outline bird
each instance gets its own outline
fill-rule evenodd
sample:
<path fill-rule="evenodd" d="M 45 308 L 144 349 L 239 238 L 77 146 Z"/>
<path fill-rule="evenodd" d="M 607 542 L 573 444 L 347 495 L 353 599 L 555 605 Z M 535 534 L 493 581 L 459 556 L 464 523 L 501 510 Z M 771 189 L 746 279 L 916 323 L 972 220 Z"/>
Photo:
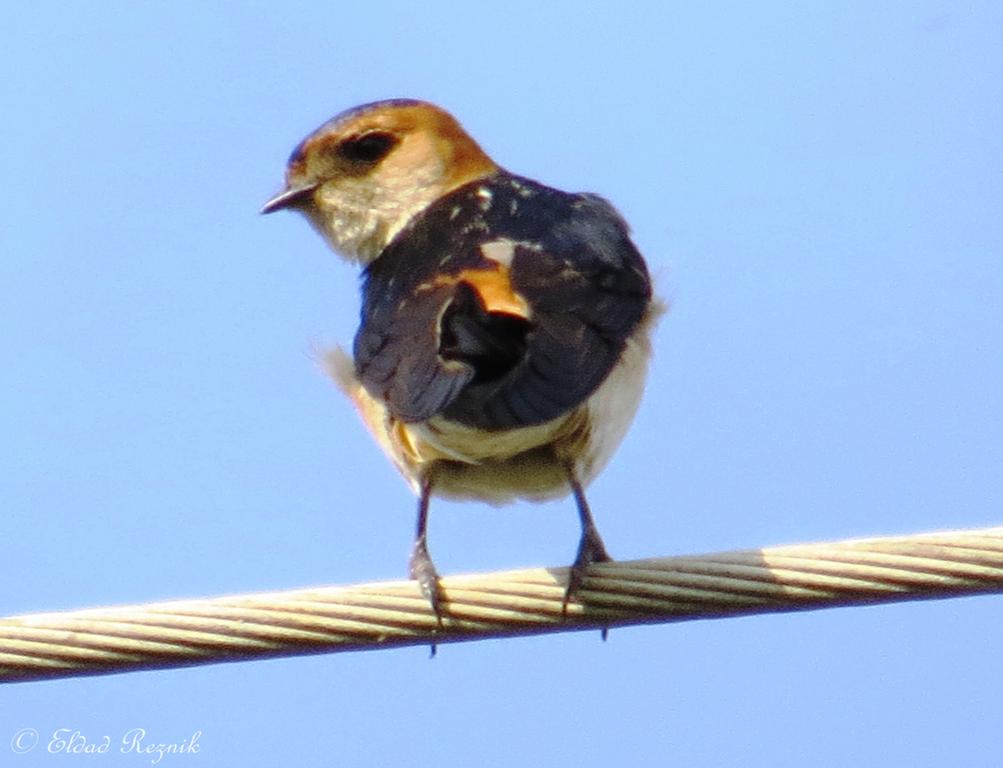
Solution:
<path fill-rule="evenodd" d="M 499 167 L 446 109 L 418 99 L 388 99 L 344 110 L 305 137 L 287 159 L 284 188 L 263 205 L 262 214 L 285 210 L 301 213 L 337 254 L 361 268 L 361 313 L 351 357 L 339 348 L 327 354 L 327 369 L 356 407 L 370 433 L 417 495 L 417 515 L 408 569 L 441 625 L 447 602 L 427 542 L 430 497 L 483 501 L 496 506 L 522 499 L 536 501 L 573 496 L 582 530 L 564 594 L 563 613 L 581 588 L 589 565 L 610 560 L 583 491 L 605 466 L 633 420 L 645 386 L 653 327 L 664 306 L 654 295 L 649 270 L 618 210 L 597 194 L 563 192 Z"/>

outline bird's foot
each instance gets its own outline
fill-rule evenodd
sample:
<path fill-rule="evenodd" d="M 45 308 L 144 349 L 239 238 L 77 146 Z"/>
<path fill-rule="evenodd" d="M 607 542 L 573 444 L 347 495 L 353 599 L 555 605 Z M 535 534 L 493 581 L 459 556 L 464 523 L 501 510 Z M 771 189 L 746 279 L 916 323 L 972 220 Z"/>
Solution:
<path fill-rule="evenodd" d="M 409 563 L 409 573 L 411 578 L 417 581 L 422 594 L 428 601 L 436 618 L 439 627 L 443 627 L 443 599 L 439 575 L 429 554 L 424 537 L 419 537 L 414 544 Z"/>
<path fill-rule="evenodd" d="M 575 598 L 584 581 L 588 567 L 594 563 L 608 562 L 612 559 L 606 550 L 598 531 L 593 525 L 586 525 L 583 530 L 575 560 L 571 567 L 567 586 L 562 606 L 562 614 L 566 616 L 568 606 L 571 600 Z"/>

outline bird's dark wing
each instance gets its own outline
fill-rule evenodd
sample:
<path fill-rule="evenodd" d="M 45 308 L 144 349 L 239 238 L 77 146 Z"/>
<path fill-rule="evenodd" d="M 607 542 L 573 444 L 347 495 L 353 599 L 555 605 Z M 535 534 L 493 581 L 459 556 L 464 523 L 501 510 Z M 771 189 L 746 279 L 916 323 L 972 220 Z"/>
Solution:
<path fill-rule="evenodd" d="M 367 390 L 387 405 L 392 415 L 405 422 L 424 421 L 443 410 L 475 376 L 475 369 L 459 360 L 448 360 L 440 354 L 440 321 L 453 301 L 455 290 L 448 285 L 431 290 L 422 291 L 402 300 L 397 310 L 391 314 L 383 313 L 364 322 L 355 339 L 354 352 L 357 374 Z"/>
<path fill-rule="evenodd" d="M 521 180 L 517 187 L 492 186 L 492 208 L 505 214 L 492 216 L 490 209 L 464 223 L 462 200 L 450 199 L 449 215 L 459 207 L 460 214 L 438 222 L 433 212 L 391 247 L 369 270 L 362 324 L 355 344 L 356 371 L 369 392 L 387 403 L 391 414 L 406 422 L 419 422 L 437 415 L 474 427 L 495 430 L 534 425 L 554 419 L 584 402 L 610 373 L 647 310 L 652 295 L 648 273 L 619 216 L 606 202 L 588 195 L 569 195 L 533 185 L 533 199 L 525 193 L 527 181 Z M 463 233 L 459 239 L 446 233 Z"/>

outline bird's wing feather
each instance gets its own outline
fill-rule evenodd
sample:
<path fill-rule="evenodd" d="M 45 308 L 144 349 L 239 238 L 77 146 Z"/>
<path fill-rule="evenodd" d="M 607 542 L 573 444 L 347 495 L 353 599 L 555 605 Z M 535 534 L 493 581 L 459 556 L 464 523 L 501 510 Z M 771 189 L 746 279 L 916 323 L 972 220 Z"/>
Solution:
<path fill-rule="evenodd" d="M 651 300 L 650 277 L 619 216 L 608 204 L 596 197 L 563 195 L 572 203 L 531 232 L 502 220 L 451 246 L 413 232 L 407 254 L 391 254 L 401 262 L 387 271 L 398 276 L 379 283 L 370 276 L 369 297 L 355 347 L 356 371 L 367 390 L 387 403 L 391 414 L 405 422 L 423 421 L 437 415 L 471 426 L 495 431 L 540 424 L 567 413 L 588 399 L 616 364 L 630 335 L 636 330 Z M 497 244 L 502 236 L 509 255 L 501 262 L 484 257 L 486 244 Z M 431 252 L 436 270 L 423 275 L 420 266 Z M 400 274 L 416 275 L 409 284 L 400 284 Z"/>

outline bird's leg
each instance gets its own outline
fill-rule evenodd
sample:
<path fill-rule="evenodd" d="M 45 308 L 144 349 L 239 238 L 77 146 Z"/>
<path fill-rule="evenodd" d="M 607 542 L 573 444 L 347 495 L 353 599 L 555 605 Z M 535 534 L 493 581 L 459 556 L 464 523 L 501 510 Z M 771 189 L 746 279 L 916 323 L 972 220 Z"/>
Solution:
<path fill-rule="evenodd" d="M 569 465 L 566 469 L 569 484 L 573 492 L 581 524 L 581 535 L 576 557 L 570 571 L 568 583 L 562 607 L 562 611 L 566 614 L 568 605 L 582 585 L 588 566 L 594 563 L 611 561 L 612 559 L 607 552 L 593 519 L 581 485 L 574 472 L 573 467 Z"/>
<path fill-rule="evenodd" d="M 417 581 L 422 593 L 429 602 L 440 627 L 442 626 L 442 607 L 443 603 L 438 574 L 427 548 L 427 533 L 428 511 L 433 479 L 429 476 L 422 481 L 418 507 L 415 537 L 409 563 L 409 573 L 411 578 Z"/>

